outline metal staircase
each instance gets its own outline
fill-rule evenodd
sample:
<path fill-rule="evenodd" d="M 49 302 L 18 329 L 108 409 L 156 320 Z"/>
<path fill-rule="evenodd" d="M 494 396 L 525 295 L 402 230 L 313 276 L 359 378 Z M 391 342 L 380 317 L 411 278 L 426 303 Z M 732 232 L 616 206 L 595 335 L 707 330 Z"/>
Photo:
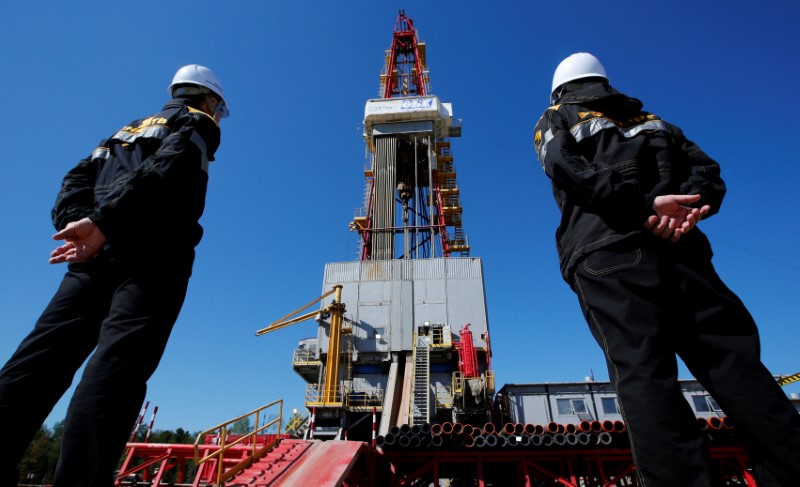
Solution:
<path fill-rule="evenodd" d="M 418 425 L 430 422 L 430 348 L 427 336 L 420 337 L 416 336 L 416 341 L 414 349 L 414 360 L 413 393 L 412 414 L 412 425 Z"/>

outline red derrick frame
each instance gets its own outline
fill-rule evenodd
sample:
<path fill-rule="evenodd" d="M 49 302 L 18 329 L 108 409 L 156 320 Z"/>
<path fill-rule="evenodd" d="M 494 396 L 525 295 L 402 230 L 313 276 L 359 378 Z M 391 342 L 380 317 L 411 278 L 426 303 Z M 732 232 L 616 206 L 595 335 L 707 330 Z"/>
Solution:
<path fill-rule="evenodd" d="M 383 98 L 391 98 L 397 96 L 424 96 L 426 93 L 421 62 L 419 55 L 418 41 L 412 20 L 406 16 L 402 9 L 398 16 L 393 37 L 392 44 L 386 69 L 386 83 Z M 408 92 L 404 93 L 398 85 L 400 77 L 392 76 L 395 70 L 406 68 L 413 64 L 412 73 L 401 73 L 406 75 L 410 74 L 414 82 L 414 86 L 409 86 Z M 400 60 L 400 55 L 406 59 Z"/>

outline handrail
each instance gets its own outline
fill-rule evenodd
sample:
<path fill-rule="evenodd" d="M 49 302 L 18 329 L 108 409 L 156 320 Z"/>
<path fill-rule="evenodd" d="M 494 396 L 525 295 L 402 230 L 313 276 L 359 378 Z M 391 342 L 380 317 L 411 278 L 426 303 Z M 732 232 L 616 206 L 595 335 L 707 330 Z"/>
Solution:
<path fill-rule="evenodd" d="M 323 383 L 318 384 L 314 383 L 306 385 L 306 399 L 305 397 L 306 406 L 339 404 L 342 403 L 341 393 L 343 391 L 339 385 L 334 385 L 330 387 L 326 387 Z"/>
<path fill-rule="evenodd" d="M 363 410 L 374 407 L 382 407 L 384 396 L 384 390 L 379 387 L 375 388 L 359 388 L 342 385 L 342 401 L 344 406 L 356 410 Z"/>
<path fill-rule="evenodd" d="M 489 393 L 493 393 L 495 390 L 495 382 L 494 375 L 492 370 L 486 370 L 484 373 L 486 380 L 486 388 Z"/>
<path fill-rule="evenodd" d="M 283 400 L 279 399 L 213 427 L 199 433 L 194 443 L 194 457 L 196 463 L 200 464 L 217 457 L 217 485 L 221 484 L 249 466 L 254 460 L 263 456 L 281 440 L 281 429 Z M 243 442 L 248 438 L 252 438 L 252 453 L 237 464 L 223 473 L 223 461 L 225 453 L 231 448 Z M 228 426 L 255 413 L 255 420 L 253 430 L 243 435 L 230 443 L 225 444 L 228 436 Z M 219 440 L 219 449 L 200 458 L 200 442 L 207 434 L 218 432 Z M 277 423 L 277 433 L 274 439 L 259 448 L 257 444 L 257 435 L 272 426 Z M 277 418 L 259 427 L 259 418 L 262 411 L 277 404 L 280 406 Z"/>
<path fill-rule="evenodd" d="M 303 364 L 313 364 L 315 365 L 320 364 L 320 360 L 316 357 L 317 349 L 297 348 L 293 351 L 292 365 Z"/>

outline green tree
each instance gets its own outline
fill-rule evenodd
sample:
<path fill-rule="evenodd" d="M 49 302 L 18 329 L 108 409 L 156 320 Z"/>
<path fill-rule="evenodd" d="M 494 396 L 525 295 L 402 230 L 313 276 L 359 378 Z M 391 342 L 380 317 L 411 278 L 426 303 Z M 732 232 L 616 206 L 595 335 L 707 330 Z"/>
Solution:
<path fill-rule="evenodd" d="M 50 431 L 44 424 L 36 434 L 22 458 L 18 467 L 20 482 L 27 483 L 42 483 L 47 472 L 49 447 L 52 440 Z"/>
<path fill-rule="evenodd" d="M 63 429 L 63 421 L 55 424 L 52 431 L 45 424 L 40 428 L 20 461 L 19 470 L 20 481 L 24 483 L 35 483 L 40 484 L 52 482 L 59 454 Z"/>
<path fill-rule="evenodd" d="M 243 435 L 252 432 L 253 426 L 249 416 L 240 419 L 233 423 L 229 429 L 229 433 Z"/>

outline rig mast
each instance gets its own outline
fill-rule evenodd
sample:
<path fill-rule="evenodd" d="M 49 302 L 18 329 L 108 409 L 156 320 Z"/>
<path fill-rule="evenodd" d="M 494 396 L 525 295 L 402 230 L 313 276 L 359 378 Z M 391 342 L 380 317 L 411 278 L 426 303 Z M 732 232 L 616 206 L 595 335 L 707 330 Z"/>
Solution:
<path fill-rule="evenodd" d="M 449 138 L 461 136 L 460 121 L 453 118 L 451 104 L 442 102 L 431 93 L 425 53 L 425 43 L 419 42 L 412 21 L 401 11 L 397 21 L 391 46 L 386 52 L 384 70 L 380 77 L 379 99 L 368 100 L 365 110 L 365 137 L 371 159 L 367 163 L 365 171 L 366 186 L 363 207 L 359 210 L 349 228 L 360 232 L 360 260 L 378 260 L 460 256 L 469 255 L 469 245 L 462 227 L 462 210 Z"/>

